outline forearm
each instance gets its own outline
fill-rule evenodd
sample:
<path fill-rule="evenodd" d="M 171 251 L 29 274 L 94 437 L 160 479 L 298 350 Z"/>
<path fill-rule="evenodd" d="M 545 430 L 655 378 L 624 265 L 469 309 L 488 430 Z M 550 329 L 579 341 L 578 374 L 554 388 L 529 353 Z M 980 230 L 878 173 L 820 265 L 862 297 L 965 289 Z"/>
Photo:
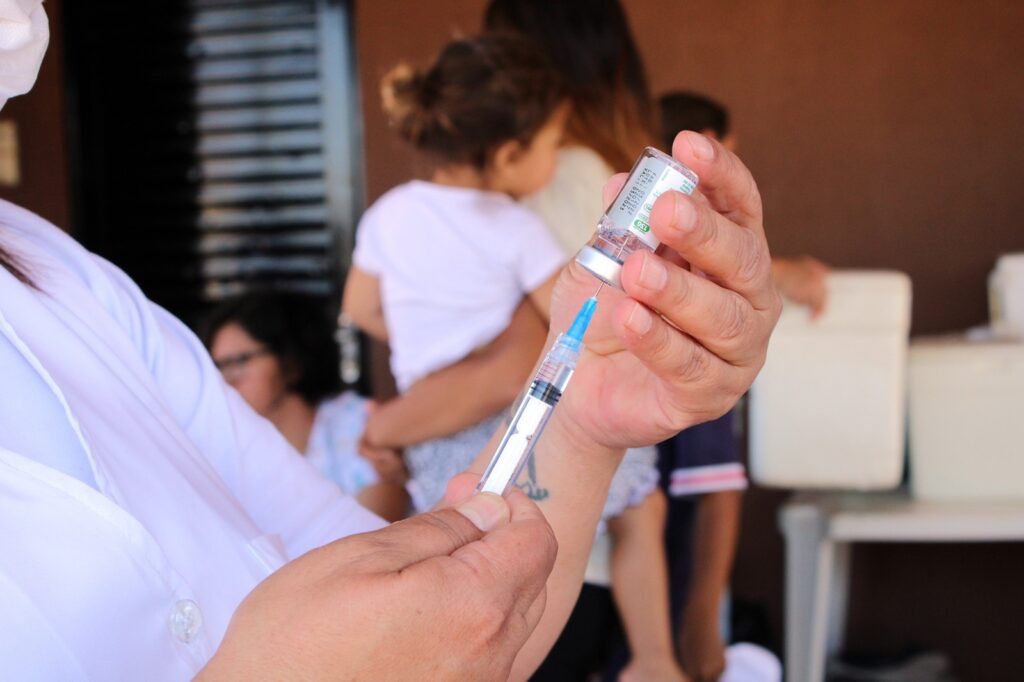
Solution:
<path fill-rule="evenodd" d="M 558 553 L 554 568 L 547 581 L 546 606 L 542 619 L 517 657 L 510 680 L 526 680 L 543 660 L 561 632 L 578 597 L 596 528 L 611 479 L 621 460 L 622 452 L 603 448 L 581 436 L 573 424 L 567 424 L 556 411 L 534 452 L 534 467 L 525 471 L 521 483 L 532 474 L 531 489 L 547 495 L 537 501 L 553 530 L 558 542 Z M 503 433 L 498 432 L 471 467 L 471 472 L 482 473 Z"/>
<path fill-rule="evenodd" d="M 546 338 L 546 328 L 527 301 L 519 306 L 505 332 L 479 352 L 454 365 L 423 378 L 401 396 L 379 407 L 367 424 L 365 438 L 372 446 L 402 448 L 431 439 L 454 434 L 497 413 L 511 404 L 528 378 Z"/>
<path fill-rule="evenodd" d="M 509 373 L 508 369 L 494 368 L 497 373 L 492 384 L 486 381 L 492 364 L 476 358 L 470 358 L 457 365 L 425 378 L 414 385 L 405 393 L 380 405 L 368 422 L 364 436 L 372 446 L 400 449 L 428 440 L 454 434 L 495 414 L 509 405 L 515 397 L 510 385 L 522 385 L 528 370 L 524 367 L 515 378 L 515 383 L 504 375 Z"/>
<path fill-rule="evenodd" d="M 698 612 L 707 617 L 717 614 L 722 597 L 728 584 L 739 534 L 742 491 L 732 490 L 706 494 L 701 500 L 698 507 L 694 537 L 694 570 L 687 610 L 691 615 Z"/>
<path fill-rule="evenodd" d="M 352 318 L 355 325 L 361 329 L 364 333 L 377 340 L 386 343 L 388 342 L 388 333 L 385 318 L 382 311 L 379 311 L 375 314 L 364 314 L 358 319 Z"/>
<path fill-rule="evenodd" d="M 657 487 L 640 506 L 628 508 L 621 516 L 608 522 L 613 540 L 611 562 L 612 592 L 626 635 L 632 658 L 650 660 L 663 658 L 674 659 L 671 636 L 667 569 L 663 538 L 666 504 L 664 495 Z"/>
<path fill-rule="evenodd" d="M 393 522 L 404 518 L 408 512 L 409 500 L 408 494 L 403 487 L 386 481 L 379 481 L 362 489 L 356 497 L 360 504 L 389 522 Z"/>

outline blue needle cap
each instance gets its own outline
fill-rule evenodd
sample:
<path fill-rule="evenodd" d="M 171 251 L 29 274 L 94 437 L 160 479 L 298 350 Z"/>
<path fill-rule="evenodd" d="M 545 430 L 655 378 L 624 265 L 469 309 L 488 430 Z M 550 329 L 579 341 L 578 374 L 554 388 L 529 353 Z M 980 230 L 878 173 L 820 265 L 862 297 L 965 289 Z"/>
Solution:
<path fill-rule="evenodd" d="M 586 300 L 581 308 L 563 339 L 564 344 L 577 351 L 582 341 L 585 333 L 590 323 L 596 308 L 597 302 L 596 295 Z"/>

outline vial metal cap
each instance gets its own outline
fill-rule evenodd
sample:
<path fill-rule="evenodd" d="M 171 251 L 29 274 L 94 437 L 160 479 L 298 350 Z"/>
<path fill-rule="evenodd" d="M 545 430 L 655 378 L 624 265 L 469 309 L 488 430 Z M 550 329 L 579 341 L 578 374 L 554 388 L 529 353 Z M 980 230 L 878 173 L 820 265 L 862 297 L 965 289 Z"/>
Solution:
<path fill-rule="evenodd" d="M 621 290 L 621 278 L 622 263 L 607 255 L 598 249 L 590 246 L 584 246 L 578 253 L 575 260 L 593 275 L 605 283 Z"/>

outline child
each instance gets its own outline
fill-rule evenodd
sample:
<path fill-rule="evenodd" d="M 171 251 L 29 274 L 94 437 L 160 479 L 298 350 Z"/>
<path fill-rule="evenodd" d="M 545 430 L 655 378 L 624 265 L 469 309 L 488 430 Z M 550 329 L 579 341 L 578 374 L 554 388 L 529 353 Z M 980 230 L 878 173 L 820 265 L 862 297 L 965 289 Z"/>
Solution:
<path fill-rule="evenodd" d="M 398 130 L 433 166 L 429 181 L 414 180 L 390 190 L 367 211 L 358 228 L 357 243 L 345 291 L 344 312 L 367 333 L 391 344 L 391 370 L 402 393 L 428 375 L 458 362 L 503 333 L 525 296 L 546 321 L 551 292 L 565 258 L 543 222 L 515 200 L 542 188 L 552 176 L 568 110 L 559 81 L 542 56 L 521 38 L 495 36 L 458 40 L 447 46 L 429 69 L 420 74 L 403 65 L 384 78 L 384 107 Z M 405 454 L 412 478 L 410 489 L 417 510 L 428 509 L 441 499 L 449 478 L 465 468 L 485 445 L 499 424 L 494 416 L 459 433 L 408 448 Z"/>

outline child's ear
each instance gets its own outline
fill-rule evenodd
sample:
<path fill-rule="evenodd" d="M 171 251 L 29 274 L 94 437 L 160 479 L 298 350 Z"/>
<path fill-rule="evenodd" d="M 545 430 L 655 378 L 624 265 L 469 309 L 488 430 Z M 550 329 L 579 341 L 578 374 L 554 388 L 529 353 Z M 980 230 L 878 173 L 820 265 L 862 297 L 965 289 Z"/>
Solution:
<path fill-rule="evenodd" d="M 509 166 L 517 162 L 524 152 L 525 148 L 519 141 L 513 140 L 508 140 L 500 145 L 496 150 L 492 158 L 492 163 L 494 170 L 500 172 Z"/>

